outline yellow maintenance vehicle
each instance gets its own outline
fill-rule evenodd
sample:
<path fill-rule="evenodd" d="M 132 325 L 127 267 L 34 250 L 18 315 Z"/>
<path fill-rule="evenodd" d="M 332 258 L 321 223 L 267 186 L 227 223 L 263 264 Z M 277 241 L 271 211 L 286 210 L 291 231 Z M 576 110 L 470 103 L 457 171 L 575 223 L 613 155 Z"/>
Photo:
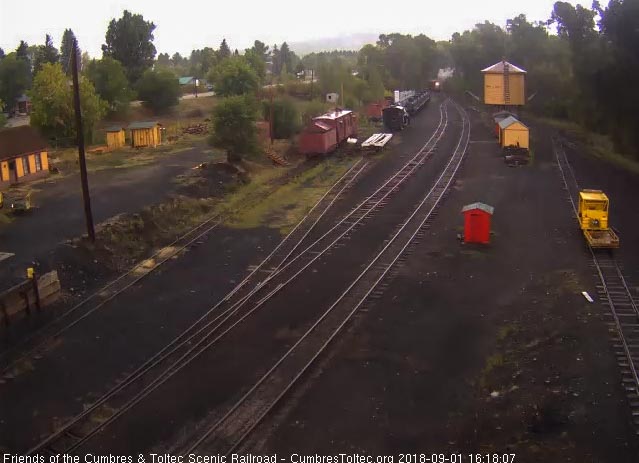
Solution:
<path fill-rule="evenodd" d="M 595 248 L 619 248 L 619 239 L 617 235 L 609 226 L 608 215 L 609 217 L 609 200 L 606 194 L 599 190 L 586 189 L 579 192 L 579 200 L 578 215 L 580 226 L 590 247 Z"/>

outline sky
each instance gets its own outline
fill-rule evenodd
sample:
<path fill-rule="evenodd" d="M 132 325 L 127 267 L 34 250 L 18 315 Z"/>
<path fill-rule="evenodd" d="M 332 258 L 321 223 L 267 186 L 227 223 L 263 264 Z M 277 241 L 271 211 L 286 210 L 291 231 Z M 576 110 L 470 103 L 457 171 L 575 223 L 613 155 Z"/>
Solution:
<path fill-rule="evenodd" d="M 58 48 L 64 29 L 71 28 L 78 39 L 80 47 L 94 57 L 101 57 L 101 48 L 109 20 L 120 17 L 124 9 L 141 14 L 156 25 L 154 44 L 158 52 L 179 53 L 189 56 L 191 50 L 208 46 L 217 48 L 224 37 L 233 50 L 250 47 L 256 38 L 270 44 L 286 41 L 295 42 L 358 33 L 423 33 L 437 40 L 448 40 L 453 32 L 472 28 L 473 24 L 487 20 L 503 26 L 507 19 L 524 12 L 530 20 L 544 20 L 549 17 L 555 0 L 404 0 L 398 3 L 386 0 L 355 0 L 323 3 L 286 0 L 257 1 L 241 0 L 226 1 L 204 0 L 171 1 L 166 0 L 31 0 L 26 1 L 0 0 L 0 46 L 7 52 L 14 50 L 22 38 L 30 44 L 42 44 L 46 33 L 51 34 Z"/>

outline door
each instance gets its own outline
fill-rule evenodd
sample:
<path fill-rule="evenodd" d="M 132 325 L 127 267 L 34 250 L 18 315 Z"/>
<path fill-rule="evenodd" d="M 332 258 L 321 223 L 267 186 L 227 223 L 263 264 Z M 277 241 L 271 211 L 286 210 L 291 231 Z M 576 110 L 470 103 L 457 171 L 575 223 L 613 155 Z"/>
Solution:
<path fill-rule="evenodd" d="M 8 162 L 9 174 L 9 179 L 10 183 L 17 183 L 17 175 L 16 164 L 16 160 L 14 159 L 15 160 L 11 160 Z"/>
<path fill-rule="evenodd" d="M 478 242 L 480 243 L 485 241 L 482 231 L 483 226 L 482 219 L 482 214 L 477 212 L 473 212 L 470 216 L 470 240 L 468 241 L 474 242 Z"/>

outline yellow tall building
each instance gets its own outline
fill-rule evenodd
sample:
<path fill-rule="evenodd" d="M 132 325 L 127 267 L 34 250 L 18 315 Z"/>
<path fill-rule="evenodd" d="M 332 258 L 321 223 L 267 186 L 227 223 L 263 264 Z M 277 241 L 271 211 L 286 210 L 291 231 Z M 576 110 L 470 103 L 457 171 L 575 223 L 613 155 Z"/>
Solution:
<path fill-rule="evenodd" d="M 506 61 L 502 61 L 481 71 L 484 75 L 484 103 L 489 105 L 510 106 L 520 106 L 525 104 L 525 79 L 526 71 Z"/>

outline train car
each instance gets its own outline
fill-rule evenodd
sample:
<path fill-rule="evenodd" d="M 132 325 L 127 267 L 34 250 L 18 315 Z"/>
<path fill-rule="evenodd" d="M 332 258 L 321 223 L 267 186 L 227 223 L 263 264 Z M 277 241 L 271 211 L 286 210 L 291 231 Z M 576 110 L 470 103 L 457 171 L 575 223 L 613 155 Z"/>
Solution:
<path fill-rule="evenodd" d="M 406 109 L 402 106 L 397 105 L 393 105 L 388 107 L 383 110 L 383 121 L 386 128 L 391 131 L 400 131 L 410 123 L 410 117 Z"/>
<path fill-rule="evenodd" d="M 590 247 L 595 248 L 618 248 L 620 244 L 618 236 L 609 226 L 608 218 L 609 212 L 609 200 L 606 194 L 599 190 L 587 189 L 580 191 L 579 195 L 578 218 L 581 229 Z"/>
<path fill-rule="evenodd" d="M 430 100 L 431 96 L 430 91 L 422 91 L 415 94 L 415 95 L 409 98 L 404 106 L 409 114 L 411 116 L 417 113 L 423 109 Z"/>
<path fill-rule="evenodd" d="M 441 90 L 441 83 L 439 80 L 435 79 L 430 81 L 429 86 L 430 90 L 436 92 L 440 92 Z"/>
<path fill-rule="evenodd" d="M 298 144 L 300 153 L 307 155 L 315 155 L 328 154 L 333 151 L 350 137 L 355 136 L 357 132 L 357 119 L 356 115 L 353 111 L 337 109 L 335 111 L 313 118 L 312 122 L 301 132 Z"/>

